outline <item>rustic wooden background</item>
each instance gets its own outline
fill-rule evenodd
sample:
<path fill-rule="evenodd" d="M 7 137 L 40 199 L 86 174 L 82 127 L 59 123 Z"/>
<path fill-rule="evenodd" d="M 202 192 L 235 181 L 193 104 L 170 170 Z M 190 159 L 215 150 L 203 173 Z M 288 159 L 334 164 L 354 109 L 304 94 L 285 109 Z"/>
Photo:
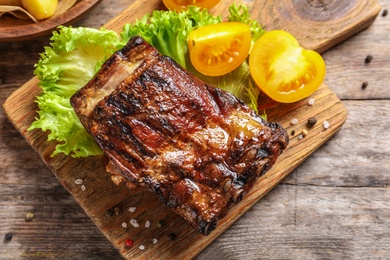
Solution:
<path fill-rule="evenodd" d="M 329 70 L 325 81 L 343 101 L 349 111 L 349 117 L 340 132 L 316 152 L 296 170 L 199 255 L 197 259 L 245 259 L 348 258 L 370 258 L 383 259 L 390 258 L 390 156 L 390 93 L 388 89 L 390 85 L 390 15 L 382 16 L 390 6 L 390 0 L 380 0 L 383 9 L 372 26 L 323 54 Z M 1 109 L 0 117 L 0 259 L 22 258 L 39 259 L 69 258 L 76 259 L 120 259 L 120 256 L 16 130 L 9 122 Z M 30 41 L 11 43 L 0 43 L 0 103 L 2 104 L 11 93 L 33 76 L 33 64 L 38 60 L 38 54 L 48 42 L 48 37 L 43 37 Z M 129 5 L 129 1 L 103 0 L 90 15 L 77 24 L 98 27 L 105 23 Z M 32 222 L 26 222 L 25 217 L 28 212 L 35 213 Z M 364 63 L 367 55 L 373 55 L 371 63 Z M 4 239 L 7 233 L 13 234 L 11 242 Z M 369 83 L 365 89 L 361 87 L 363 82 Z"/>

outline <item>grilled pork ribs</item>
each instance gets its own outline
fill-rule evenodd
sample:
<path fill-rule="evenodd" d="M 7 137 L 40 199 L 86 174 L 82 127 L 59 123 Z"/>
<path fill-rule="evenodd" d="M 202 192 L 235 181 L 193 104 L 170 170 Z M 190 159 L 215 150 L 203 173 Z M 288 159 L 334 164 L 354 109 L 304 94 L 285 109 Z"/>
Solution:
<path fill-rule="evenodd" d="M 239 202 L 253 185 L 257 178 L 269 170 L 288 143 L 288 134 L 278 123 L 267 123 L 241 101 L 225 91 L 202 82 L 184 69 L 169 57 L 163 56 L 152 46 L 139 37 L 133 37 L 124 48 L 118 51 L 108 59 L 94 78 L 71 98 L 71 103 L 85 128 L 96 140 L 110 160 L 111 168 L 115 168 L 126 181 L 134 186 L 151 190 L 175 212 L 183 217 L 202 234 L 207 235 L 216 227 L 217 221 L 226 215 L 230 207 Z"/>

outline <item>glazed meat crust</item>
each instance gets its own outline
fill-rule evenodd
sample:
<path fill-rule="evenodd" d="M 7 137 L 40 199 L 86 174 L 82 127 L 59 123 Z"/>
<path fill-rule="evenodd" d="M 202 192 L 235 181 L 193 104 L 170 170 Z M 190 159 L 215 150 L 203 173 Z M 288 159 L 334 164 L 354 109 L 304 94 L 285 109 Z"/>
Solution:
<path fill-rule="evenodd" d="M 103 66 L 97 75 L 83 88 L 71 98 L 71 103 L 84 126 L 95 139 L 126 181 L 138 187 L 146 188 L 156 193 L 159 198 L 184 218 L 201 233 L 207 235 L 216 227 L 217 221 L 226 215 L 230 207 L 239 202 L 254 184 L 257 178 L 269 170 L 288 143 L 288 135 L 280 124 L 264 122 L 255 112 L 232 95 L 218 88 L 209 85 L 196 78 L 171 59 L 158 53 L 158 51 L 139 37 L 133 37 L 123 49 L 115 53 Z"/>

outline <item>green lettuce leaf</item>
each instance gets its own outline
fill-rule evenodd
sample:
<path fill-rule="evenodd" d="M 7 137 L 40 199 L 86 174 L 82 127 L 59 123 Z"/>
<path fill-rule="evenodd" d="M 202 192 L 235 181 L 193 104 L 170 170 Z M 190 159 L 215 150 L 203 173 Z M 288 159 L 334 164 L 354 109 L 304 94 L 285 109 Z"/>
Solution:
<path fill-rule="evenodd" d="M 51 38 L 51 46 L 46 48 L 41 55 L 34 72 L 37 76 L 39 80 L 39 85 L 42 89 L 42 93 L 36 100 L 39 108 L 38 112 L 39 116 L 32 124 L 28 130 L 39 129 L 49 132 L 48 139 L 58 141 L 53 156 L 59 153 L 63 153 L 76 157 L 84 157 L 103 153 L 94 140 L 83 127 L 70 104 L 69 98 L 79 89 L 85 85 L 96 73 L 106 59 L 111 56 L 114 51 L 120 48 L 122 44 L 117 33 L 113 31 L 103 29 L 99 30 L 90 28 L 76 28 L 60 26 L 58 32 L 54 32 Z"/>

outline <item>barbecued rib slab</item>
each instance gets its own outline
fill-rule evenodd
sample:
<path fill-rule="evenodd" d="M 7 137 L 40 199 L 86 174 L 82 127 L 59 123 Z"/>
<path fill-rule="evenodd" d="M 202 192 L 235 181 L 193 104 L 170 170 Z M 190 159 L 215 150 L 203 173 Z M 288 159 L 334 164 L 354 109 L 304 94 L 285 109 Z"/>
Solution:
<path fill-rule="evenodd" d="M 268 123 L 263 120 L 251 109 L 232 95 L 218 88 L 208 85 L 192 75 L 171 59 L 162 55 L 153 47 L 139 37 L 133 37 L 124 48 L 118 51 L 108 59 L 94 78 L 71 98 L 71 103 L 82 123 L 97 142 L 126 181 L 138 187 L 146 188 L 156 193 L 159 198 L 184 218 L 201 233 L 207 235 L 216 227 L 217 221 L 225 216 L 231 206 L 239 202 L 253 185 L 257 178 L 269 170 L 288 143 L 288 134 L 278 123 Z"/>

